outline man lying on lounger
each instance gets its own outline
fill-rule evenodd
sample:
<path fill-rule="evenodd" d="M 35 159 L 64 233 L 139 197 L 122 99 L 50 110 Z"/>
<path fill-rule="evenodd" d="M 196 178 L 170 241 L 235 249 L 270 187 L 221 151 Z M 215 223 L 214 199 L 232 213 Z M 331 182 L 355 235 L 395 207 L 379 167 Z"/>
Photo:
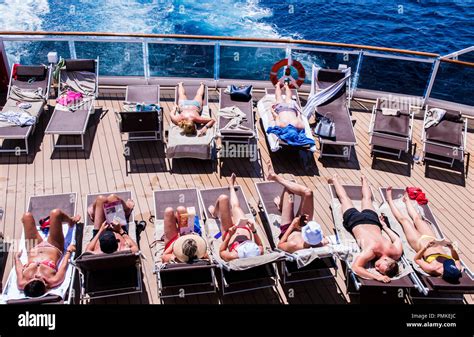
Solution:
<path fill-rule="evenodd" d="M 182 206 L 177 206 L 176 211 L 171 207 L 166 208 L 164 212 L 164 238 L 165 248 L 161 258 L 164 263 L 174 262 L 177 263 L 191 263 L 196 260 L 203 259 L 209 259 L 207 252 L 207 244 L 204 238 L 195 233 L 190 233 L 182 235 L 180 233 L 180 228 L 188 226 L 188 216 L 186 207 Z"/>
<path fill-rule="evenodd" d="M 178 85 L 178 105 L 175 105 L 171 111 L 171 121 L 176 125 L 183 129 L 184 133 L 187 135 L 192 135 L 197 134 L 197 136 L 202 136 L 206 134 L 207 130 L 213 126 L 215 122 L 215 119 L 203 117 L 201 115 L 203 103 L 204 90 L 205 90 L 204 84 L 201 82 L 198 90 L 193 100 L 188 100 L 187 98 L 185 89 L 181 81 Z M 197 132 L 197 125 L 205 125 Z"/>
<path fill-rule="evenodd" d="M 126 201 L 123 200 L 115 194 L 112 194 L 106 197 L 101 195 L 97 197 L 93 204 L 88 207 L 88 214 L 91 220 L 94 222 L 93 237 L 87 246 L 85 251 L 96 254 L 104 253 L 109 254 L 119 251 L 131 250 L 133 252 L 138 252 L 139 250 L 137 245 L 129 236 L 127 232 L 120 223 L 116 222 L 108 223 L 106 220 L 106 216 L 104 210 L 104 204 L 113 203 L 118 201 L 121 202 L 127 219 L 130 215 L 134 206 L 134 202 L 130 199 Z"/>
<path fill-rule="evenodd" d="M 313 221 L 314 211 L 313 192 L 307 187 L 285 179 L 281 176 L 275 173 L 270 162 L 267 162 L 268 168 L 268 173 L 267 180 L 276 182 L 282 185 L 284 188 L 281 196 L 275 198 L 274 202 L 281 212 L 280 240 L 278 244 L 278 248 L 289 253 L 293 253 L 299 250 L 314 247 L 320 247 L 328 244 L 328 240 L 324 237 L 320 226 L 317 222 Z M 294 210 L 294 196 L 297 195 L 301 197 L 301 203 L 295 217 Z"/>
<path fill-rule="evenodd" d="M 49 222 L 49 232 L 47 240 L 43 240 L 37 229 L 35 220 L 32 213 L 25 213 L 22 218 L 24 228 L 25 238 L 28 260 L 26 264 L 22 265 L 21 260 L 22 250 L 15 257 L 15 266 L 19 289 L 24 291 L 24 294 L 29 297 L 38 297 L 43 295 L 49 290 L 61 284 L 64 280 L 71 254 L 75 251 L 75 245 L 70 244 L 64 253 L 64 239 L 62 223 L 67 223 L 72 227 L 81 219 L 80 214 L 72 217 L 57 208 L 50 212 L 49 219 L 44 219 Z"/>
<path fill-rule="evenodd" d="M 354 206 L 340 182 L 337 173 L 328 182 L 333 184 L 337 195 L 341 204 L 343 215 L 343 224 L 346 229 L 353 234 L 361 248 L 362 251 L 355 259 L 352 266 L 353 271 L 358 275 L 364 278 L 377 280 L 386 283 L 390 282 L 390 278 L 396 276 L 399 271 L 397 262 L 400 258 L 403 250 L 401 240 L 396 233 L 391 230 L 384 221 L 382 217 L 379 218 L 373 207 L 371 190 L 365 177 L 361 176 L 362 190 L 362 211 L 358 211 Z M 375 268 L 380 274 L 380 276 L 370 272 L 365 268 L 366 264 L 375 259 Z M 386 238 L 382 235 L 382 230 L 386 232 L 390 240 Z"/>
<path fill-rule="evenodd" d="M 406 194 L 402 198 L 406 206 L 410 218 L 403 215 L 394 203 L 392 195 L 392 187 L 388 187 L 386 192 L 387 196 L 387 201 L 393 214 L 402 227 L 408 242 L 413 249 L 417 252 L 413 260 L 427 273 L 432 276 L 441 277 L 448 282 L 452 283 L 456 283 L 462 275 L 462 268 L 458 254 L 451 242 L 436 240 L 436 236 L 431 227 L 416 210 Z M 446 253 L 449 249 L 449 254 Z"/>
<path fill-rule="evenodd" d="M 231 183 L 229 187 L 230 193 L 230 197 L 225 194 L 220 195 L 217 200 L 215 205 L 210 205 L 208 209 L 212 217 L 220 219 L 222 231 L 222 243 L 220 247 L 220 256 L 223 260 L 227 261 L 258 256 L 263 254 L 263 243 L 256 230 L 254 222 L 246 217 L 245 213 L 240 206 L 238 198 L 235 189 L 236 175 L 232 174 L 231 179 Z"/>

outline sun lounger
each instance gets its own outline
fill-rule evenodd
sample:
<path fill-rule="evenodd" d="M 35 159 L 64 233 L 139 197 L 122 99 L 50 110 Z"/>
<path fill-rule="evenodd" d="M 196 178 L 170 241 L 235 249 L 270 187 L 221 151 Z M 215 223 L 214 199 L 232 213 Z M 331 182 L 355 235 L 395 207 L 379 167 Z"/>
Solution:
<path fill-rule="evenodd" d="M 373 106 L 371 121 L 369 127 L 369 133 L 370 137 L 369 142 L 371 146 L 371 154 L 380 153 L 401 157 L 402 153 L 408 153 L 412 147 L 412 141 L 414 112 L 411 106 L 407 109 L 392 109 L 400 111 L 394 115 L 384 114 L 384 108 L 390 108 L 393 104 L 389 100 L 382 98 L 378 98 L 374 107 Z"/>
<path fill-rule="evenodd" d="M 49 97 L 51 77 L 51 67 L 47 67 L 42 65 L 30 66 L 19 65 L 16 69 L 16 78 L 14 78 L 12 68 L 7 96 L 7 100 L 1 112 L 13 111 L 16 112 L 23 112 L 23 110 L 17 107 L 17 103 L 24 102 L 31 104 L 31 108 L 23 109 L 36 119 L 36 123 L 28 126 L 19 126 L 4 122 L 0 122 L 0 139 L 6 140 L 20 141 L 24 141 L 25 147 L 23 148 L 16 146 L 14 148 L 1 146 L 0 152 L 13 152 L 17 154 L 25 153 L 29 155 L 29 147 L 28 142 L 29 136 L 33 133 Z"/>
<path fill-rule="evenodd" d="M 141 293 L 143 288 L 141 266 L 141 252 L 134 253 L 130 251 L 121 251 L 110 254 L 94 254 L 87 252 L 83 252 L 74 262 L 79 274 L 81 292 L 79 297 L 83 301 L 99 298 L 130 294 Z M 85 202 L 85 212 L 86 216 L 82 244 L 85 249 L 93 237 L 93 223 L 88 215 L 87 209 L 96 199 L 100 195 L 106 196 L 111 194 L 115 194 L 123 200 L 132 199 L 132 194 L 129 190 L 122 192 L 107 192 L 87 195 Z M 128 234 L 131 239 L 137 242 L 136 229 L 133 210 L 128 220 Z"/>
<path fill-rule="evenodd" d="M 72 106 L 63 106 L 57 103 L 53 113 L 44 133 L 52 136 L 52 149 L 59 148 L 79 148 L 84 150 L 84 136 L 86 131 L 90 116 L 94 111 L 94 106 L 95 100 L 98 96 L 98 85 L 99 61 L 90 59 L 82 60 L 71 60 L 65 60 L 65 68 L 60 70 L 59 91 L 60 94 L 64 93 L 69 89 L 73 91 L 83 93 L 83 98 L 78 102 L 74 102 Z M 80 144 L 68 144 L 59 140 L 60 136 L 80 136 Z M 55 135 L 59 138 L 56 143 Z"/>
<path fill-rule="evenodd" d="M 217 283 L 215 273 L 216 265 L 212 259 L 201 259 L 196 261 L 191 264 L 185 263 L 162 263 L 162 257 L 165 248 L 164 237 L 164 212 L 167 207 L 172 207 L 175 211 L 178 206 L 190 207 L 194 207 L 196 214 L 200 219 L 200 224 L 202 235 L 208 241 L 206 228 L 202 219 L 202 210 L 197 189 L 177 189 L 173 190 L 166 190 L 154 191 L 155 222 L 155 232 L 154 241 L 151 246 L 154 263 L 154 272 L 156 275 L 159 294 L 160 298 L 180 297 L 203 294 L 212 294 L 217 292 Z M 208 248 L 208 255 L 210 256 L 210 251 Z"/>
<path fill-rule="evenodd" d="M 320 145 L 320 153 L 321 157 L 341 157 L 350 160 L 352 149 L 357 143 L 350 114 L 348 108 L 348 90 L 347 85 L 343 85 L 338 93 L 332 98 L 320 106 L 316 107 L 316 111 L 317 115 L 326 117 L 335 123 L 335 138 L 331 139 L 322 137 L 318 137 Z M 347 76 L 343 70 L 321 69 L 316 73 L 317 78 L 313 78 L 312 85 L 316 86 L 314 90 L 318 91 L 327 88 Z"/>
<path fill-rule="evenodd" d="M 394 301 L 401 301 L 411 293 L 411 290 L 420 289 L 419 281 L 413 269 L 406 259 L 402 256 L 398 263 L 400 271 L 398 275 L 392 278 L 390 283 L 384 283 L 374 280 L 365 279 L 355 274 L 352 270 L 351 264 L 355 257 L 360 252 L 360 248 L 355 239 L 343 226 L 343 216 L 341 206 L 333 185 L 329 185 L 329 189 L 331 197 L 331 207 L 337 238 L 339 243 L 352 248 L 338 255 L 340 259 L 345 262 L 347 290 L 353 289 L 360 294 L 361 301 L 375 302 Z M 346 192 L 356 208 L 360 210 L 361 208 L 362 193 L 361 186 L 353 185 L 344 185 Z M 379 203 L 373 198 L 374 210 L 379 211 Z M 366 266 L 369 271 L 374 267 L 371 265 Z M 401 294 L 399 289 L 403 289 Z M 353 286 L 351 288 L 350 280 Z"/>
<path fill-rule="evenodd" d="M 426 129 L 423 127 L 422 132 L 423 154 L 424 161 L 431 161 L 450 165 L 452 168 L 456 161 L 463 162 L 467 144 L 467 118 L 461 116 L 461 111 L 446 110 L 446 114 L 439 123 Z M 426 123 L 428 112 L 432 107 L 426 106 L 423 126 Z"/>
<path fill-rule="evenodd" d="M 337 265 L 333 257 L 335 246 L 331 244 L 323 247 L 304 249 L 295 253 L 281 252 L 285 253 L 285 261 L 281 263 L 280 269 L 285 284 L 289 283 L 306 281 L 336 277 L 329 271 L 334 268 L 337 276 Z M 281 222 L 281 212 L 276 206 L 274 202 L 275 197 L 281 196 L 283 190 L 283 186 L 275 182 L 257 182 L 255 184 L 259 200 L 259 205 L 264 215 L 264 219 L 263 223 L 270 245 L 274 250 L 279 251 L 278 246 Z M 301 200 L 300 196 L 295 196 L 295 210 L 299 207 Z M 336 242 L 335 236 L 330 236 L 330 242 Z"/>
<path fill-rule="evenodd" d="M 161 140 L 162 136 L 162 113 L 163 109 L 160 106 L 160 85 L 134 85 L 132 86 L 127 86 L 125 101 L 121 111 L 116 113 L 117 121 L 118 119 L 119 129 L 121 134 L 128 134 L 128 141 L 152 141 Z M 156 105 L 156 109 L 151 111 L 135 111 L 136 104 L 143 104 L 148 105 L 152 104 Z"/>
<path fill-rule="evenodd" d="M 411 263 L 418 276 L 422 281 L 422 287 L 421 292 L 431 299 L 435 298 L 438 299 L 453 300 L 453 296 L 445 296 L 450 295 L 458 294 L 462 301 L 462 294 L 474 294 L 474 275 L 461 260 L 461 263 L 464 268 L 462 276 L 457 284 L 448 283 L 440 277 L 430 276 L 419 267 L 413 259 L 416 252 L 407 242 L 403 229 L 392 213 L 386 199 L 386 188 L 380 188 L 379 190 L 383 203 L 380 209 L 388 217 L 391 228 L 395 230 L 402 239 L 404 251 L 408 261 Z M 432 227 L 433 231 L 436 235 L 437 239 L 445 239 L 443 232 L 429 205 L 430 204 L 422 205 L 415 204 L 419 211 Z M 401 199 L 405 193 L 405 189 L 399 188 L 394 188 L 392 192 L 393 199 L 399 209 L 408 216 L 405 204 Z"/>
<path fill-rule="evenodd" d="M 68 304 L 73 302 L 73 292 L 71 289 L 75 275 L 75 268 L 69 263 L 64 280 L 60 285 L 50 290 L 41 297 L 33 298 L 26 297 L 23 292 L 18 289 L 16 272 L 13 267 L 10 273 L 7 281 L 3 290 L 1 302 L 9 304 L 33 304 L 56 303 L 63 303 Z M 60 209 L 70 215 L 75 215 L 76 211 L 77 197 L 76 193 L 35 196 L 30 197 L 27 210 L 32 213 L 36 221 L 49 215 L 50 211 L 55 208 Z M 76 242 L 76 226 L 70 228 L 68 224 L 63 224 L 63 231 L 65 239 L 65 251 L 68 245 Z M 22 232 L 19 249 L 23 251 L 21 258 L 22 263 L 27 263 L 27 252 L 25 246 L 25 241 L 24 232 Z M 41 236 L 45 239 L 45 234 L 39 231 Z M 71 260 L 73 260 L 75 253 L 71 254 Z"/>
<path fill-rule="evenodd" d="M 204 160 L 212 160 L 216 158 L 215 149 L 216 151 L 215 139 L 216 127 L 215 125 L 211 128 L 207 130 L 206 135 L 199 137 L 196 135 L 186 136 L 180 127 L 170 123 L 168 133 L 167 139 L 165 139 L 166 153 L 166 157 L 170 160 L 177 158 L 192 158 Z M 208 88 L 206 85 L 203 100 L 202 116 L 212 117 L 208 101 Z M 190 97 L 196 93 L 199 87 L 196 85 L 185 85 L 186 91 Z M 178 87 L 176 87 L 174 103 L 178 105 Z"/>
<path fill-rule="evenodd" d="M 285 253 L 274 251 L 267 240 L 265 240 L 264 230 L 256 221 L 250 209 L 246 198 L 240 186 L 235 186 L 239 200 L 240 206 L 248 218 L 254 220 L 257 231 L 264 244 L 264 254 L 259 256 L 250 258 L 233 260 L 228 262 L 223 260 L 220 256 L 219 249 L 222 242 L 222 238 L 219 219 L 212 219 L 208 210 L 208 206 L 215 204 L 218 197 L 222 194 L 229 194 L 229 188 L 221 188 L 203 189 L 199 191 L 201 199 L 203 212 L 206 219 L 205 224 L 208 234 L 208 241 L 210 248 L 212 257 L 220 267 L 221 275 L 221 290 L 223 295 L 273 287 L 277 285 L 277 271 L 274 264 L 284 259 Z"/>
<path fill-rule="evenodd" d="M 219 110 L 217 114 L 217 136 L 220 137 L 222 149 L 219 158 L 233 157 L 244 157 L 253 158 L 254 156 L 251 151 L 257 151 L 258 134 L 256 128 L 255 117 L 252 100 L 245 102 L 232 100 L 230 95 L 220 90 L 219 101 Z M 235 111 L 224 111 L 236 107 Z M 242 113 L 244 115 L 238 115 Z"/>
<path fill-rule="evenodd" d="M 303 146 L 290 146 L 276 135 L 275 134 L 266 132 L 268 128 L 274 125 L 273 117 L 271 111 L 272 107 L 275 103 L 275 88 L 266 88 L 265 91 L 266 95 L 258 102 L 257 107 L 263 130 L 266 136 L 268 145 L 271 151 L 275 152 L 283 148 L 292 149 L 292 150 L 296 149 L 309 150 L 313 152 L 316 152 L 316 147 L 307 145 Z M 305 126 L 305 131 L 306 137 L 313 139 L 313 137 L 308 120 L 303 116 L 302 120 Z M 296 89 L 292 89 L 292 99 L 295 100 L 302 113 L 301 103 Z M 284 93 L 282 97 L 285 97 Z"/>

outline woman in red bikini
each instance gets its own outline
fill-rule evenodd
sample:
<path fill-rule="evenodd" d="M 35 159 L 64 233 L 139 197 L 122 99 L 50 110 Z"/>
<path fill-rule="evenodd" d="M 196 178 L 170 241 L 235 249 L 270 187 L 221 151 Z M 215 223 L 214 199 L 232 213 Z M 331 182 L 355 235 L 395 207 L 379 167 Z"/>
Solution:
<path fill-rule="evenodd" d="M 222 237 L 223 241 L 220 247 L 220 256 L 223 260 L 228 261 L 241 258 L 246 258 L 263 255 L 263 244 L 255 228 L 254 223 L 247 218 L 240 206 L 238 198 L 234 188 L 236 178 L 235 174 L 231 175 L 231 183 L 229 187 L 230 192 L 230 196 L 223 194 L 218 197 L 215 206 L 209 206 L 208 210 L 212 217 L 220 219 L 223 235 Z"/>
<path fill-rule="evenodd" d="M 39 297 L 46 293 L 46 291 L 59 285 L 63 282 L 71 254 L 75 251 L 75 247 L 72 243 L 64 253 L 64 237 L 62 227 L 62 223 L 67 223 L 72 227 L 81 219 L 80 215 L 71 217 L 59 209 L 55 209 L 50 212 L 49 221 L 49 234 L 46 241 L 42 238 L 37 229 L 32 213 L 25 213 L 22 218 L 24 229 L 28 261 L 24 266 L 20 259 L 22 252 L 21 250 L 15 257 L 15 266 L 19 289 L 24 291 L 25 295 L 29 297 Z"/>

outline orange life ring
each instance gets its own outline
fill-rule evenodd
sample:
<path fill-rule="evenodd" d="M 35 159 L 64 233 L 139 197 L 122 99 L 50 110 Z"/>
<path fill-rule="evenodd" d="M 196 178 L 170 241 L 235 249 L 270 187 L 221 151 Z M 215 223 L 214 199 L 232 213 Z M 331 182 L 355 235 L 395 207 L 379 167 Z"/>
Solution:
<path fill-rule="evenodd" d="M 270 79 L 274 86 L 275 85 L 279 82 L 279 80 L 277 76 L 278 72 L 281 68 L 285 66 L 289 66 L 293 67 L 297 70 L 298 74 L 298 77 L 296 81 L 297 86 L 296 89 L 300 87 L 304 83 L 306 74 L 305 70 L 303 66 L 299 61 L 293 60 L 292 60 L 290 65 L 288 59 L 282 59 L 274 64 L 271 69 L 270 75 Z M 293 84 L 289 84 L 291 88 L 295 88 Z"/>

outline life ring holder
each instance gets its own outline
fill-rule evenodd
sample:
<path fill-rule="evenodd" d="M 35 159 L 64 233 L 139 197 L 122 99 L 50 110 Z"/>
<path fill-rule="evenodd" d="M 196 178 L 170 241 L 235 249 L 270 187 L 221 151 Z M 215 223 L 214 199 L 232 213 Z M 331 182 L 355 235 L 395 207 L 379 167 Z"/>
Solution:
<path fill-rule="evenodd" d="M 286 58 L 278 61 L 272 66 L 270 74 L 270 79 L 274 86 L 280 81 L 277 76 L 279 70 L 283 67 L 288 66 L 285 73 L 285 76 L 290 76 L 291 71 L 290 67 L 294 67 L 298 73 L 298 78 L 296 79 L 296 83 L 297 87 L 294 86 L 292 82 L 290 85 L 290 88 L 297 89 L 303 84 L 305 80 L 306 74 L 305 70 L 302 64 L 298 61 L 294 60 L 290 60 Z"/>

